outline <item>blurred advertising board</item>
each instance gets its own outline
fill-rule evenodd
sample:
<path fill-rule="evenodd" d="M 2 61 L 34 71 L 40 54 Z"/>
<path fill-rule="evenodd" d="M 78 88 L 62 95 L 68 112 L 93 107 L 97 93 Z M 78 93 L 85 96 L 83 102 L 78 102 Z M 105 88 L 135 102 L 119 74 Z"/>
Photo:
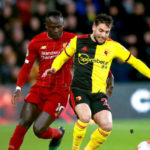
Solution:
<path fill-rule="evenodd" d="M 150 83 L 148 82 L 133 82 L 129 83 L 116 83 L 113 92 L 112 97 L 108 100 L 108 104 L 110 105 L 113 116 L 113 119 L 136 119 L 149 118 L 150 114 Z M 23 102 L 24 98 L 27 94 L 30 88 L 31 87 L 27 85 L 22 89 L 22 94 L 19 99 L 16 107 L 14 108 L 11 103 L 11 97 L 12 93 L 15 88 L 15 85 L 0 85 L 0 124 L 3 124 L 16 121 L 19 119 L 19 115 Z M 69 123 L 74 122 L 72 121 L 76 118 L 74 114 L 74 113 L 69 104 L 68 103 L 66 108 L 62 113 L 60 119 L 62 119 Z"/>

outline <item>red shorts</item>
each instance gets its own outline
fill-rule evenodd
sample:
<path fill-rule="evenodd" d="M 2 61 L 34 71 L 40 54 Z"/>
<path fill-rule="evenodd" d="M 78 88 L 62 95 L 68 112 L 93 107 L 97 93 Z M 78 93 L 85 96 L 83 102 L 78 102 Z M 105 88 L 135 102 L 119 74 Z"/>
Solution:
<path fill-rule="evenodd" d="M 66 90 L 60 89 L 61 90 L 48 88 L 47 87 L 43 87 L 35 85 L 30 89 L 30 90 L 29 94 L 26 96 L 25 101 L 30 103 L 34 103 L 37 104 L 38 108 L 40 111 L 44 111 L 50 114 L 50 116 L 52 116 L 54 120 L 58 118 L 61 113 L 66 106 L 68 100 L 69 94 L 70 93 Z"/>

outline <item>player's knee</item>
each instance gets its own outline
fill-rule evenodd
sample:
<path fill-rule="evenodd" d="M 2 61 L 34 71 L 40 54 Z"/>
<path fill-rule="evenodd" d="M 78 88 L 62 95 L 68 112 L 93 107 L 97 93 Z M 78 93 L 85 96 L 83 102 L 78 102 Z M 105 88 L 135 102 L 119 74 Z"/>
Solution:
<path fill-rule="evenodd" d="M 112 122 L 106 122 L 101 125 L 101 129 L 108 132 L 112 130 Z"/>
<path fill-rule="evenodd" d="M 33 121 L 28 118 L 21 118 L 19 121 L 19 125 L 27 129 L 30 127 Z"/>
<path fill-rule="evenodd" d="M 85 116 L 85 114 L 81 114 L 79 117 L 80 121 L 84 122 L 85 123 L 89 123 L 91 118 L 91 115 L 90 114 L 86 114 Z"/>
<path fill-rule="evenodd" d="M 44 131 L 43 132 L 43 128 L 42 128 L 35 123 L 33 126 L 33 130 L 36 136 L 40 137 L 40 135 L 42 135 Z"/>

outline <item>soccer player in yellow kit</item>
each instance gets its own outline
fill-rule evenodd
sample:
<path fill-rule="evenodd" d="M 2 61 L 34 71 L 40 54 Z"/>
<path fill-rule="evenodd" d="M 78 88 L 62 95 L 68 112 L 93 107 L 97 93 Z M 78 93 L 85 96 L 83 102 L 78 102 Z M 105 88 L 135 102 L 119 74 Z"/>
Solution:
<path fill-rule="evenodd" d="M 74 55 L 74 75 L 71 86 L 72 91 L 71 98 L 70 102 L 72 107 L 77 115 L 78 119 L 74 126 L 73 141 L 72 150 L 79 150 L 81 143 L 86 132 L 87 127 L 90 120 L 92 118 L 98 126 L 98 127 L 93 133 L 89 142 L 83 150 L 94 150 L 99 147 L 100 147 L 110 134 L 112 129 L 112 115 L 109 106 L 107 102 L 106 89 L 106 83 L 111 64 L 114 58 L 120 58 L 121 60 L 130 64 L 141 73 L 149 78 L 150 78 L 150 70 L 143 62 L 136 58 L 124 47 L 119 43 L 110 39 L 109 34 L 113 24 L 113 20 L 112 17 L 105 14 L 99 14 L 96 18 L 92 27 L 93 33 L 88 35 L 78 36 L 74 37 L 70 42 L 66 48 L 54 61 L 50 69 L 46 70 L 43 76 L 51 75 L 60 70 L 64 63 L 68 60 Z"/>

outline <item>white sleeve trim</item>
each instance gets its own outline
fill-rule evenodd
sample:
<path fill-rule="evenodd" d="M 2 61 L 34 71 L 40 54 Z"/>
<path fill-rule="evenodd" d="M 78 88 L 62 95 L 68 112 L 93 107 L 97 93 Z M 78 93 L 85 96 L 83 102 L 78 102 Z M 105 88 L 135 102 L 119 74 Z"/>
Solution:
<path fill-rule="evenodd" d="M 20 90 L 21 92 L 21 87 L 17 86 L 16 89 L 16 90 Z"/>
<path fill-rule="evenodd" d="M 25 59 L 25 63 L 27 63 L 28 65 L 29 61 L 30 60 Z"/>

